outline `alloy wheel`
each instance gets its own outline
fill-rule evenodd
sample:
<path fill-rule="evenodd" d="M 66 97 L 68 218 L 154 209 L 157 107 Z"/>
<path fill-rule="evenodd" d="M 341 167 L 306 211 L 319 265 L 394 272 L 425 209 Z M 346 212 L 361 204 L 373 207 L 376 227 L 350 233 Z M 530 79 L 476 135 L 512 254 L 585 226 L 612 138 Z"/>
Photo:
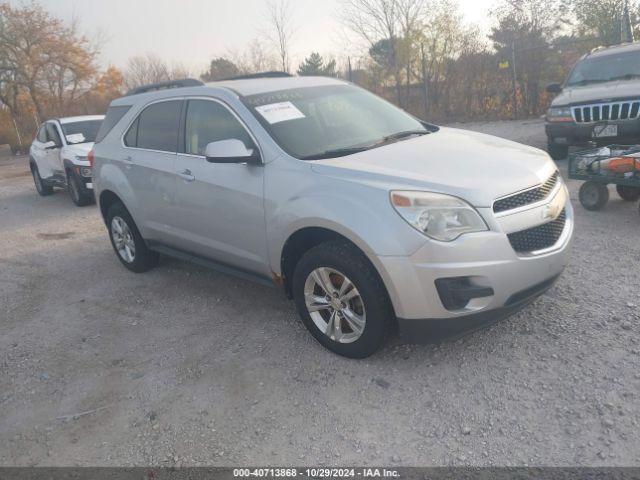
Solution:
<path fill-rule="evenodd" d="M 131 230 L 126 222 L 119 216 L 114 216 L 111 222 L 111 233 L 114 245 L 118 253 L 125 262 L 132 263 L 135 259 L 135 242 Z"/>
<path fill-rule="evenodd" d="M 366 325 L 366 313 L 363 300 L 358 290 L 351 280 L 342 273 L 329 267 L 318 267 L 307 276 L 304 287 L 304 294 L 306 307 L 313 322 L 319 330 L 332 340 L 341 343 L 351 343 L 359 339 L 363 333 Z"/>

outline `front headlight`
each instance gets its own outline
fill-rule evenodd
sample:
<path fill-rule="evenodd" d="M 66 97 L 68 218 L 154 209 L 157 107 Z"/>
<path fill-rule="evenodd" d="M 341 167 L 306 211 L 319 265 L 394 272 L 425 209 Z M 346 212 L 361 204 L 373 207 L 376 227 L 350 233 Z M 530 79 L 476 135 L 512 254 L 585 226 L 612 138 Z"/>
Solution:
<path fill-rule="evenodd" d="M 572 113 L 570 107 L 553 107 L 548 109 L 546 117 L 548 121 L 553 122 L 562 122 L 573 121 Z"/>
<path fill-rule="evenodd" d="M 413 227 L 431 238 L 441 241 L 451 241 L 466 233 L 486 231 L 488 227 L 477 211 L 471 205 L 456 197 L 435 193 L 415 191 L 391 191 L 391 202 L 396 211 Z"/>

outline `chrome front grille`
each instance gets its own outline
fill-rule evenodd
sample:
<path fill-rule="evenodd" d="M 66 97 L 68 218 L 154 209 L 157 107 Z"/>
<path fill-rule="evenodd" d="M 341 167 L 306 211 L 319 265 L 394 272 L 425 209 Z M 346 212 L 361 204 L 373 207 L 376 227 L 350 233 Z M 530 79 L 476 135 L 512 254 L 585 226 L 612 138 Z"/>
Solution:
<path fill-rule="evenodd" d="M 640 115 L 640 100 L 632 100 L 630 101 L 622 101 L 607 103 L 596 104 L 576 106 L 572 107 L 572 111 L 573 117 L 576 123 L 592 123 L 610 120 L 612 121 L 637 119 Z"/>
<path fill-rule="evenodd" d="M 545 183 L 540 186 L 529 189 L 525 191 L 508 196 L 495 201 L 493 205 L 493 209 L 494 213 L 498 213 L 514 209 L 540 201 L 546 198 L 556 185 L 558 181 L 559 173 L 556 171 Z"/>

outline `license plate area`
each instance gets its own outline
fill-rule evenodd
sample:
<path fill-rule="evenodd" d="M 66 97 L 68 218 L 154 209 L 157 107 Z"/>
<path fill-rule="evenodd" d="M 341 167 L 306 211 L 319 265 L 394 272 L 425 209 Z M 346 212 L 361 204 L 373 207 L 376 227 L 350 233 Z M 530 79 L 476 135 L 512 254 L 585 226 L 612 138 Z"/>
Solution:
<path fill-rule="evenodd" d="M 594 126 L 592 133 L 592 138 L 603 138 L 618 137 L 618 125 L 612 124 L 602 124 Z"/>

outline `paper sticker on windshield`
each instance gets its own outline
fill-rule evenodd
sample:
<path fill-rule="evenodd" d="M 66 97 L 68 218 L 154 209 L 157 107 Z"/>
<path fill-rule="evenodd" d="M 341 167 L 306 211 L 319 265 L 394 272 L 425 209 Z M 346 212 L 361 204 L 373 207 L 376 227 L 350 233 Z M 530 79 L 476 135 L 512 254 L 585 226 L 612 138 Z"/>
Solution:
<path fill-rule="evenodd" d="M 72 134 L 66 135 L 67 142 L 70 144 L 74 144 L 83 143 L 86 141 L 84 134 L 80 133 L 76 133 Z"/>
<path fill-rule="evenodd" d="M 272 124 L 295 119 L 305 118 L 305 115 L 294 105 L 289 101 L 276 103 L 256 107 L 256 110 L 264 117 L 266 121 Z"/>

